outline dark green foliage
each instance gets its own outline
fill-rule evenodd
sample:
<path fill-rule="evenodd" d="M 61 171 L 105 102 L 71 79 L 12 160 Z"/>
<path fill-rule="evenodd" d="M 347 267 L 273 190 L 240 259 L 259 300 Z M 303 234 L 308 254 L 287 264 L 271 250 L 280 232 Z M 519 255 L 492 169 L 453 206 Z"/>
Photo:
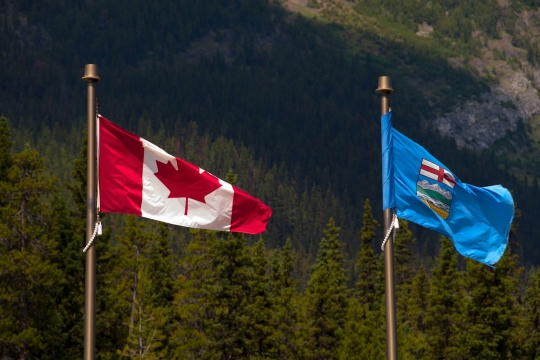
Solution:
<path fill-rule="evenodd" d="M 186 250 L 186 255 L 180 264 L 181 274 L 178 280 L 178 291 L 175 297 L 176 322 L 174 334 L 171 340 L 175 359 L 197 359 L 212 358 L 213 354 L 207 350 L 210 342 L 205 333 L 205 324 L 213 314 L 209 309 L 208 291 L 206 287 L 212 284 L 210 277 L 212 269 L 209 255 L 210 243 L 216 241 L 216 232 L 203 232 L 199 230 L 191 229 L 193 238 Z"/>
<path fill-rule="evenodd" d="M 60 349 L 62 355 L 56 358 L 70 359 L 79 356 L 83 348 L 84 328 L 83 310 L 84 306 L 84 290 L 83 286 L 84 276 L 84 255 L 82 251 L 84 244 L 81 237 L 77 232 L 85 228 L 77 228 L 77 223 L 71 215 L 64 198 L 56 191 L 53 197 L 52 205 L 53 221 L 52 230 L 57 236 L 58 247 L 57 267 L 62 271 L 65 281 L 59 289 L 60 293 L 59 310 L 62 317 L 62 335 L 55 345 Z"/>
<path fill-rule="evenodd" d="M 496 1 L 471 1 L 465 2 L 441 0 L 431 1 L 380 1 L 369 0 L 360 2 L 356 7 L 358 11 L 367 12 L 382 16 L 395 23 L 401 23 L 411 31 L 417 31 L 419 24 L 426 23 L 434 27 L 433 37 L 444 43 L 444 40 L 450 39 L 468 44 L 473 40 L 471 34 L 475 29 L 482 29 L 491 37 L 499 38 L 497 24 L 502 18 L 503 11 Z"/>
<path fill-rule="evenodd" d="M 124 234 L 118 236 L 118 246 L 113 249 L 114 255 L 117 259 L 107 280 L 107 297 L 111 300 L 110 307 L 106 315 L 115 331 L 113 341 L 115 347 L 102 351 L 103 356 L 114 359 L 117 354 L 127 357 L 137 356 L 152 359 L 159 359 L 165 357 L 168 352 L 167 345 L 171 330 L 168 324 L 172 315 L 172 309 L 173 285 L 171 280 L 172 272 L 170 250 L 167 252 L 168 238 L 166 229 L 160 228 L 156 236 L 146 228 L 145 223 L 132 216 L 127 216 Z M 162 284 L 162 288 L 156 288 L 157 284 Z"/>
<path fill-rule="evenodd" d="M 325 236 L 321 241 L 317 259 L 308 283 L 307 294 L 307 314 L 310 325 L 310 342 L 308 346 L 311 350 L 308 359 L 337 359 L 339 347 L 343 338 L 346 318 L 346 311 L 348 303 L 348 293 L 343 265 L 342 245 L 339 241 L 339 229 L 335 224 L 334 219 L 330 218 L 325 232 Z"/>
<path fill-rule="evenodd" d="M 167 225 L 163 223 L 157 223 L 157 235 L 151 240 L 148 258 L 149 273 L 148 275 L 152 281 L 152 291 L 154 298 L 154 304 L 157 306 L 170 306 L 174 298 L 175 285 L 174 272 L 174 258 L 170 246 L 170 233 Z"/>
<path fill-rule="evenodd" d="M 291 240 L 287 240 L 286 244 L 281 251 L 276 251 L 272 258 L 270 280 L 270 295 L 272 299 L 272 305 L 270 325 L 273 330 L 270 337 L 271 347 L 268 355 L 273 358 L 303 358 L 308 350 L 305 343 L 307 340 L 307 327 L 306 320 L 304 316 L 302 299 L 298 291 L 298 282 L 292 277 L 293 267 L 293 261 Z"/>
<path fill-rule="evenodd" d="M 429 358 L 430 348 L 427 340 L 428 334 L 426 322 L 426 314 L 428 307 L 428 298 L 430 291 L 430 280 L 423 266 L 421 266 L 413 280 L 410 291 L 410 295 L 406 301 L 407 311 L 401 315 L 403 320 L 402 332 L 403 336 L 399 345 L 401 350 L 417 359 L 425 359 Z"/>
<path fill-rule="evenodd" d="M 398 288 L 407 288 L 411 283 L 413 279 L 415 271 L 415 268 L 413 252 L 413 246 L 415 243 L 415 239 L 412 232 L 408 227 L 408 222 L 401 219 L 399 221 L 399 227 L 396 231 L 396 235 L 394 241 L 394 255 L 395 261 L 396 283 Z"/>
<path fill-rule="evenodd" d="M 264 356 L 266 351 L 264 341 L 264 329 L 269 318 L 268 304 L 265 300 L 265 279 L 264 275 L 265 267 L 261 262 L 260 244 L 258 258 L 252 258 L 245 245 L 244 235 L 232 234 L 226 239 L 218 239 L 213 243 L 208 255 L 212 259 L 210 263 L 214 272 L 206 281 L 215 291 L 207 293 L 210 310 L 214 315 L 206 322 L 207 330 L 206 335 L 210 341 L 210 351 L 224 358 L 244 358 Z"/>
<path fill-rule="evenodd" d="M 141 295 L 140 291 L 141 271 L 145 266 L 144 262 L 148 254 L 150 237 L 144 228 L 144 223 L 133 216 L 126 216 L 124 234 L 118 236 L 118 246 L 112 249 L 113 258 L 116 260 L 111 273 L 107 276 L 105 286 L 109 307 L 103 315 L 107 320 L 113 347 L 102 351 L 106 356 L 111 357 L 124 350 L 128 336 L 133 334 L 139 313 L 138 304 Z M 127 353 L 138 351 L 136 344 L 134 348 L 125 349 Z"/>
<path fill-rule="evenodd" d="M 380 315 L 368 308 L 367 304 L 363 305 L 353 298 L 349 303 L 343 341 L 340 348 L 339 357 L 340 360 L 347 360 L 360 359 L 364 360 L 384 358 L 385 354 L 384 331 L 380 326 Z"/>
<path fill-rule="evenodd" d="M 8 172 L 11 167 L 13 162 L 12 153 L 12 141 L 8 121 L 3 115 L 0 119 L 0 181 L 7 181 L 8 177 Z"/>
<path fill-rule="evenodd" d="M 515 335 L 519 334 L 519 321 L 518 286 L 519 282 L 518 277 L 522 270 L 517 264 L 517 259 L 508 248 L 506 253 L 494 269 L 477 262 L 467 260 L 467 270 L 465 278 L 465 287 L 469 294 L 470 300 L 465 308 L 468 326 L 463 329 L 460 350 L 470 359 L 514 359 L 520 357 L 521 345 Z"/>
<path fill-rule="evenodd" d="M 265 358 L 270 350 L 269 333 L 270 335 L 271 304 L 268 292 L 268 278 L 266 274 L 266 263 L 264 247 L 260 241 L 251 251 L 246 245 L 244 235 L 232 233 L 225 239 L 216 237 L 212 232 L 203 235 L 195 231 L 195 240 L 188 250 L 188 255 L 183 265 L 185 280 L 181 283 L 178 301 L 180 305 L 179 314 L 181 321 L 175 334 L 174 344 L 180 345 L 175 349 L 175 357 L 182 359 L 210 359 L 233 358 L 237 359 L 258 358 Z M 191 343 L 184 343 L 187 338 Z"/>
<path fill-rule="evenodd" d="M 271 323 L 272 300 L 268 290 L 269 286 L 267 272 L 268 262 L 266 256 L 266 251 L 261 237 L 251 251 L 251 256 L 253 260 L 253 273 L 250 285 L 252 294 L 248 300 L 247 311 L 251 315 L 253 324 L 250 330 L 253 354 L 249 357 L 256 359 L 265 359 L 268 355 L 273 344 L 268 340 L 273 331 Z"/>
<path fill-rule="evenodd" d="M 540 272 L 536 269 L 532 269 L 529 281 L 529 286 L 526 293 L 526 298 L 525 296 L 527 314 L 526 319 L 526 330 L 527 338 L 525 342 L 525 352 L 528 359 L 536 359 L 540 354 Z"/>
<path fill-rule="evenodd" d="M 161 222 L 157 226 L 157 231 L 150 243 L 150 248 L 148 256 L 147 270 L 147 274 L 149 281 L 150 303 L 152 307 L 159 308 L 159 315 L 167 320 L 160 328 L 163 338 L 155 349 L 157 353 L 167 353 L 168 343 L 172 333 L 173 326 L 171 322 L 174 298 L 176 288 L 175 275 L 175 259 L 171 249 L 171 238 L 169 229 L 167 225 Z"/>
<path fill-rule="evenodd" d="M 427 341 L 430 347 L 429 359 L 444 359 L 455 356 L 459 353 L 460 345 L 458 335 L 463 324 L 462 314 L 465 308 L 464 298 L 464 292 L 462 289 L 462 274 L 458 271 L 457 264 L 457 254 L 451 241 L 442 235 L 440 255 L 433 273 L 428 299 L 428 305 L 426 314 L 425 323 L 427 330 Z"/>
<path fill-rule="evenodd" d="M 191 359 L 371 359 L 384 357 L 385 343 L 383 254 L 376 258 L 372 246 L 377 225 L 366 200 L 359 265 L 360 269 L 370 268 L 369 287 L 372 301 L 362 302 L 361 291 L 355 295 L 348 289 L 340 230 L 330 217 L 305 294 L 299 293 L 298 282 L 292 275 L 310 262 L 297 260 L 292 241 L 288 239 L 283 250 L 275 250 L 270 262 L 262 238 L 250 247 L 242 234 L 229 234 L 226 238 L 216 232 L 193 230 L 191 242 L 183 255 L 171 252 L 171 228 L 128 217 L 113 241 L 106 234 L 98 239 L 98 355 L 105 360 L 129 357 Z M 53 189 L 54 182 L 41 174 L 43 167 L 35 150 L 14 155 L 7 181 L 0 181 L 0 189 L 6 202 L 0 209 L 3 224 L 0 228 L 0 287 L 1 352 L 13 357 L 37 356 L 46 359 L 68 359 L 81 356 L 82 342 L 84 211 L 85 151 L 75 165 L 76 182 L 70 187 L 74 200 L 71 212 L 60 191 Z M 536 275 L 531 276 L 531 285 L 527 293 L 527 319 L 520 305 L 519 291 L 520 273 L 516 255 L 506 254 L 494 270 L 469 261 L 467 274 L 458 271 L 456 253 L 450 240 L 443 238 L 441 252 L 431 280 L 423 267 L 416 271 L 411 247 L 415 238 L 402 220 L 394 242 L 399 329 L 400 358 L 534 358 L 537 350 L 536 321 Z M 227 180 L 238 183 L 243 177 L 236 177 L 231 166 L 213 151 L 227 152 L 234 148 L 227 145 L 200 147 L 198 136 L 191 146 L 194 156 L 209 157 L 227 173 Z M 332 197 L 328 193 L 310 201 L 332 203 Z M 25 316 L 28 328 L 22 330 L 20 318 Z M 511 241 L 516 240 L 517 228 L 512 226 Z M 45 316 L 49 320 L 45 326 L 38 320 Z M 177 269 L 174 265 L 180 256 L 182 265 Z M 270 172 L 263 177 L 272 184 Z M 40 296 L 27 297 L 27 290 Z M 23 255 L 28 264 L 17 261 Z M 27 304 L 27 314 L 21 304 Z"/>
<path fill-rule="evenodd" d="M 373 241 L 376 235 L 375 231 L 378 226 L 377 222 L 373 217 L 369 200 L 367 198 L 364 205 L 363 224 L 361 232 L 361 243 L 356 265 L 358 270 L 358 281 L 356 285 L 358 292 L 359 300 L 361 304 L 368 304 L 369 308 L 373 310 L 375 303 L 374 299 L 375 295 L 375 286 L 377 274 L 377 269 L 376 260 L 373 247 Z"/>
<path fill-rule="evenodd" d="M 28 148 L 21 153 L 13 155 L 12 165 L 7 170 L 7 174 L 0 183 L 0 196 L 3 200 L 0 209 L 0 270 L 0 345 L 0 353 L 5 356 L 23 359 L 34 357 L 50 359 L 59 358 L 63 355 L 61 346 L 56 342 L 61 336 L 62 317 L 56 306 L 61 300 L 58 290 L 62 288 L 65 278 L 57 263 L 58 250 L 58 240 L 61 236 L 61 229 L 54 227 L 54 218 L 45 196 L 53 192 L 54 180 L 43 176 L 43 164 L 36 151 Z M 2 131 L 3 139 L 9 141 L 7 128 L 4 118 Z M 4 160 L 10 155 L 7 150 L 2 155 Z M 3 161 L 4 166 L 8 165 L 9 161 Z"/>

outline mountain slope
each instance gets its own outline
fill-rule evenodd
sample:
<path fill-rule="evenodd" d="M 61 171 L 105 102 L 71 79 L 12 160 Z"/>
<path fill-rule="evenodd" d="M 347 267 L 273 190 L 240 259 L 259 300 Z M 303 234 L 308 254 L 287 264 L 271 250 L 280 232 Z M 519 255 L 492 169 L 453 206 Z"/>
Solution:
<path fill-rule="evenodd" d="M 477 155 L 465 149 L 458 149 L 453 139 L 440 138 L 429 121 L 449 113 L 466 99 L 479 100 L 482 94 L 490 91 L 490 83 L 464 68 L 454 68 L 447 58 L 456 58 L 473 46 L 463 42 L 453 50 L 446 47 L 444 41 L 419 36 L 407 25 L 362 11 L 356 4 L 343 2 L 271 3 L 262 0 L 222 2 L 201 0 L 195 7 L 184 1 L 171 6 L 168 2 L 65 2 L 58 0 L 49 2 L 0 3 L 1 41 L 6 45 L 1 54 L 0 77 L 5 85 L 0 91 L 0 112 L 8 116 L 17 129 L 27 128 L 36 139 L 47 128 L 81 128 L 85 107 L 85 85 L 80 79 L 84 63 L 96 62 L 100 67 L 101 81 L 98 85 L 99 111 L 107 117 L 142 136 L 161 128 L 164 139 L 186 139 L 190 123 L 194 122 L 213 139 L 224 136 L 253 150 L 255 158 L 277 167 L 293 183 L 298 206 L 305 206 L 304 194 L 322 192 L 320 204 L 336 195 L 340 202 L 326 207 L 339 210 L 340 227 L 350 255 L 358 248 L 359 220 L 365 198 L 380 208 L 379 99 L 374 92 L 379 74 L 391 75 L 395 90 L 392 99 L 397 128 L 427 148 L 465 181 L 479 186 L 500 183 L 512 189 L 524 214 L 535 207 L 535 198 L 528 195 L 528 188 L 507 171 L 501 170 L 507 158 L 498 158 L 493 151 Z M 313 255 L 316 245 L 316 234 L 307 239 L 301 237 L 304 222 L 315 221 L 324 226 L 323 212 L 312 210 L 310 219 L 294 218 L 291 226 L 281 226 L 277 210 L 274 235 L 282 244 L 289 235 L 297 245 Z M 523 247 L 527 262 L 540 261 L 540 254 L 532 241 L 535 235 L 532 219 L 525 215 L 522 220 Z M 437 242 L 425 242 L 435 236 L 419 229 L 419 247 L 428 256 L 437 252 Z M 300 15 L 287 11 L 295 6 Z"/>

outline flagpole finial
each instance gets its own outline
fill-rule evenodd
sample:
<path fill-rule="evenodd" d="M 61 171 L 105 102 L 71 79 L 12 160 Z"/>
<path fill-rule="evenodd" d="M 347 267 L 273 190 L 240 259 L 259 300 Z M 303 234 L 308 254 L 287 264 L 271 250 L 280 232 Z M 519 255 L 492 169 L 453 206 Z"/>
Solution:
<path fill-rule="evenodd" d="M 94 64 L 86 64 L 85 67 L 85 71 L 84 75 L 82 79 L 89 82 L 96 82 L 100 81 L 100 77 L 98 75 L 98 66 Z"/>
<path fill-rule="evenodd" d="M 389 76 L 382 76 L 378 78 L 378 87 L 376 90 L 377 93 L 387 93 L 389 94 L 393 92 L 393 90 L 391 84 L 391 80 Z"/>

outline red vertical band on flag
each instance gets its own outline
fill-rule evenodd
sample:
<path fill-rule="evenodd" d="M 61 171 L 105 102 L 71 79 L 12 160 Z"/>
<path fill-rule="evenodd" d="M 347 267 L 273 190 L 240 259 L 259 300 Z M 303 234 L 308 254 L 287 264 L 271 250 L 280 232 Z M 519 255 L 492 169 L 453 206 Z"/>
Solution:
<path fill-rule="evenodd" d="M 234 186 L 233 185 L 234 193 L 230 232 L 239 232 L 251 234 L 259 234 L 265 231 L 268 220 L 272 214 L 272 210 L 258 199 L 248 194 L 242 190 Z"/>
<path fill-rule="evenodd" d="M 438 177 L 438 181 L 441 182 L 443 181 L 445 173 L 444 174 L 444 169 L 443 167 L 439 167 Z"/>
<path fill-rule="evenodd" d="M 116 212 L 141 216 L 142 190 L 142 177 L 144 157 L 144 150 L 140 138 L 122 129 L 100 115 L 99 128 L 99 174 L 100 212 Z"/>

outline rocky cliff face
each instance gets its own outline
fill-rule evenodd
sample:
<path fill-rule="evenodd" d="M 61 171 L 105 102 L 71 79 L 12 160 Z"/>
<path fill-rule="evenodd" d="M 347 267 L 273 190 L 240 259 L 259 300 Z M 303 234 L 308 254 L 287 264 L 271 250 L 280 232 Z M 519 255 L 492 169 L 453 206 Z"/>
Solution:
<path fill-rule="evenodd" d="M 519 36 L 537 46 L 536 37 L 539 33 L 538 29 L 540 22 L 540 11 L 532 14 L 526 12 L 521 14 L 516 24 L 516 30 L 513 36 L 503 33 L 501 39 L 485 41 L 479 57 L 469 60 L 467 65 L 476 70 L 479 75 L 489 79 L 496 84 L 492 87 L 491 91 L 480 95 L 479 100 L 473 101 L 466 101 L 454 108 L 452 112 L 445 114 L 434 120 L 431 125 L 443 135 L 453 137 L 459 147 L 464 147 L 475 150 L 481 150 L 489 147 L 497 140 L 516 130 L 520 120 L 529 125 L 530 135 L 535 140 L 540 140 L 540 69 L 531 63 L 531 55 L 527 50 L 513 45 L 515 38 Z M 450 59 L 451 65 L 457 67 L 464 66 L 462 59 Z"/>
<path fill-rule="evenodd" d="M 474 26 L 470 37 L 482 47 L 475 57 L 447 59 L 454 68 L 466 68 L 492 84 L 490 91 L 479 95 L 474 99 L 464 99 L 451 111 L 435 119 L 424 119 L 424 125 L 436 129 L 444 136 L 454 138 L 458 146 L 474 150 L 481 150 L 489 148 L 498 140 L 517 130 L 520 122 L 525 124 L 531 138 L 540 142 L 540 11 L 522 10 L 519 14 L 508 15 L 505 19 L 509 24 L 498 23 L 500 39 L 493 39 Z M 377 17 L 353 11 L 354 2 L 343 0 L 281 0 L 286 9 L 311 17 L 322 17 L 328 21 L 340 23 L 350 31 L 347 37 L 351 43 L 365 44 L 355 37 L 355 28 L 373 31 L 379 34 L 381 39 L 390 39 L 398 42 L 403 33 L 381 30 Z M 449 87 L 444 78 L 434 79 L 428 84 L 419 77 L 413 78 L 415 74 L 409 74 L 408 79 L 411 85 L 423 93 L 428 104 L 435 109 L 442 101 L 442 90 Z M 420 23 L 415 34 L 420 38 L 432 38 L 437 25 Z M 498 0 L 499 7 L 509 14 L 510 2 L 506 0 Z M 406 42 L 412 42 L 409 37 Z"/>
<path fill-rule="evenodd" d="M 450 113 L 444 115 L 434 120 L 431 125 L 439 131 L 441 135 L 454 138 L 458 147 L 464 147 L 475 150 L 482 150 L 488 148 L 498 139 L 506 135 L 508 131 L 515 131 L 520 120 L 525 121 L 525 116 L 524 111 L 516 106 L 512 98 L 499 87 L 492 89 L 491 93 L 485 93 L 480 96 L 480 101 L 467 101 L 461 104 Z"/>

